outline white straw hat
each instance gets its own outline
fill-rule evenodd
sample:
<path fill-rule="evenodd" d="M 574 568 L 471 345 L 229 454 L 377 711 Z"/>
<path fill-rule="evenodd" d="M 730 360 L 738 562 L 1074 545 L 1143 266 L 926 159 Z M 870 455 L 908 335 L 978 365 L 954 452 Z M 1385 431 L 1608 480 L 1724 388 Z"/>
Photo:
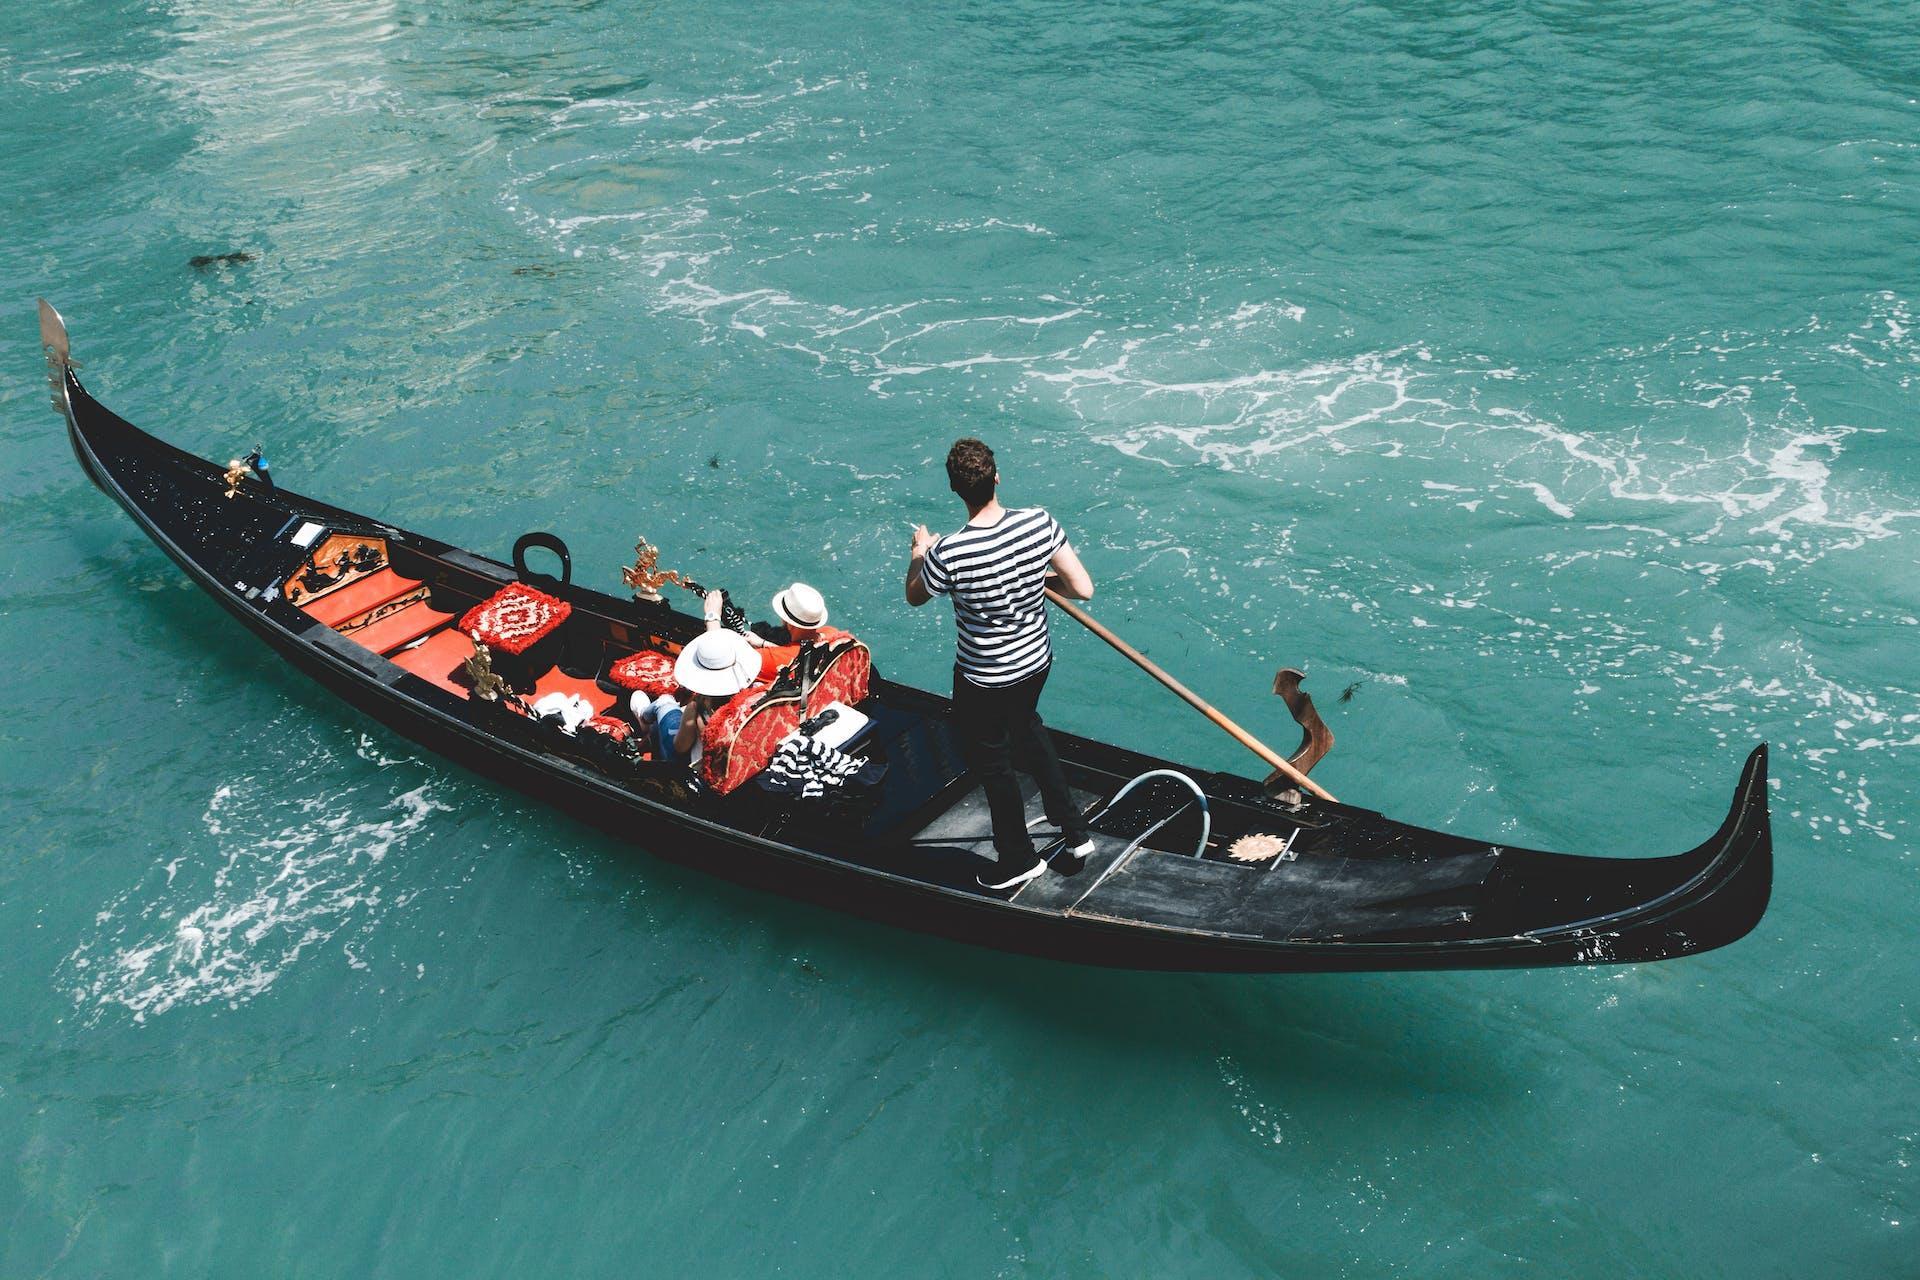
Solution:
<path fill-rule="evenodd" d="M 821 593 L 807 584 L 797 582 L 772 597 L 771 606 L 776 614 L 791 626 L 812 629 L 824 625 L 828 618 L 828 611 Z"/>
<path fill-rule="evenodd" d="M 696 694 L 711 696 L 730 696 L 741 691 L 758 679 L 761 667 L 759 655 L 744 637 L 730 630 L 711 630 L 703 633 L 683 647 L 675 662 L 675 679 L 680 686 Z"/>

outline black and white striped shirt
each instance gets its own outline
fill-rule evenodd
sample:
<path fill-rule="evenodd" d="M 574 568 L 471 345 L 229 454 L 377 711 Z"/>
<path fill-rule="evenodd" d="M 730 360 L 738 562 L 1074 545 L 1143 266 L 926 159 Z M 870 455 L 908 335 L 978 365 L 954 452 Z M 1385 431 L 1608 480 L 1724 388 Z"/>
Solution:
<path fill-rule="evenodd" d="M 1051 659 L 1044 586 L 1052 555 L 1068 541 L 1063 528 L 1042 508 L 1007 510 L 995 525 L 984 527 L 969 526 L 936 539 L 925 555 L 921 577 L 929 592 L 951 596 L 958 630 L 957 662 L 962 674 L 974 684 L 989 687 L 1010 685 L 1044 669 Z"/>

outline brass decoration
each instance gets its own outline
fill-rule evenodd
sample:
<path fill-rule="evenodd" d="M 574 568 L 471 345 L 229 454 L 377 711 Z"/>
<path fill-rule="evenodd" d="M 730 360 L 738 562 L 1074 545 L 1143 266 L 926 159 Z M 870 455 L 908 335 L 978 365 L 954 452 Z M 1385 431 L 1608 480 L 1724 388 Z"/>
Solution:
<path fill-rule="evenodd" d="M 43 298 L 38 300 L 39 324 L 41 340 L 46 357 L 54 411 L 71 419 L 71 407 L 66 383 L 68 370 L 79 366 L 79 362 L 71 358 L 69 336 L 63 320 L 54 308 Z"/>
<path fill-rule="evenodd" d="M 241 483 L 251 471 L 245 460 L 235 459 L 230 461 L 224 475 L 224 479 L 226 486 L 225 497 L 232 500 L 237 494 Z"/>
<path fill-rule="evenodd" d="M 492 670 L 490 654 L 486 645 L 476 641 L 474 645 L 474 652 L 462 665 L 462 672 L 472 684 L 474 696 L 484 701 L 495 702 L 510 691 L 507 681 Z"/>
<path fill-rule="evenodd" d="M 1294 860 L 1296 856 L 1290 851 L 1293 840 L 1298 834 L 1298 830 L 1283 840 L 1278 834 L 1260 832 L 1250 833 L 1242 836 L 1229 847 L 1228 854 L 1234 860 L 1245 862 L 1265 862 L 1278 858 L 1284 861 Z"/>
<path fill-rule="evenodd" d="M 358 578 L 375 572 L 387 563 L 385 540 L 331 532 L 327 537 L 308 550 L 307 557 L 289 576 L 282 586 L 289 603 L 299 604 L 336 589 Z"/>
<path fill-rule="evenodd" d="M 667 584 L 686 585 L 678 571 L 660 570 L 658 566 L 659 551 L 643 538 L 636 541 L 634 565 L 621 570 L 624 583 L 630 588 L 635 599 L 648 602 L 659 602 L 663 598 L 658 588 Z"/>

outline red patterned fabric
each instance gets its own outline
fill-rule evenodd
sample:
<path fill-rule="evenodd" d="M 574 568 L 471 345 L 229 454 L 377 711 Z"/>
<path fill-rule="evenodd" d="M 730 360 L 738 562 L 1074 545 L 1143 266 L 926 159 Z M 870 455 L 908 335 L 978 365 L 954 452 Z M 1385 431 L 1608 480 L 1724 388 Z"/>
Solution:
<path fill-rule="evenodd" d="M 608 672 L 609 680 L 623 688 L 641 691 L 653 696 L 674 692 L 677 684 L 674 674 L 674 660 L 661 652 L 642 651 L 614 661 Z"/>
<path fill-rule="evenodd" d="M 850 707 L 856 706 L 868 696 L 871 671 L 870 651 L 856 641 L 851 648 L 835 656 L 806 695 L 804 716 L 809 717 L 817 714 L 832 702 L 840 702 Z"/>
<path fill-rule="evenodd" d="M 736 695 L 715 714 L 703 732 L 702 779 L 715 794 L 727 794 L 755 776 L 769 764 L 779 742 L 797 728 L 801 712 L 797 702 L 783 700 L 772 704 L 763 703 L 764 687 L 756 686 Z"/>
<path fill-rule="evenodd" d="M 780 670 L 792 662 L 799 654 L 802 646 L 795 644 L 769 645 L 759 650 L 762 662 L 761 680 L 771 682 Z M 814 642 L 821 646 L 852 638 L 849 633 L 833 627 L 820 627 Z"/>
<path fill-rule="evenodd" d="M 836 701 L 852 706 L 868 698 L 871 669 L 870 653 L 858 642 L 835 655 L 807 693 L 804 705 L 791 699 L 769 704 L 762 701 L 767 687 L 757 685 L 735 696 L 716 713 L 703 731 L 702 779 L 715 794 L 727 794 L 766 769 L 781 741 L 796 730 L 800 721 Z"/>
<path fill-rule="evenodd" d="M 597 715 L 583 722 L 583 728 L 605 734 L 617 742 L 624 742 L 631 733 L 632 726 L 624 720 L 610 715 Z"/>
<path fill-rule="evenodd" d="M 572 611 L 570 604 L 517 581 L 503 588 L 493 596 L 467 612 L 458 623 L 459 629 L 490 648 L 509 654 L 518 655 L 556 630 Z"/>

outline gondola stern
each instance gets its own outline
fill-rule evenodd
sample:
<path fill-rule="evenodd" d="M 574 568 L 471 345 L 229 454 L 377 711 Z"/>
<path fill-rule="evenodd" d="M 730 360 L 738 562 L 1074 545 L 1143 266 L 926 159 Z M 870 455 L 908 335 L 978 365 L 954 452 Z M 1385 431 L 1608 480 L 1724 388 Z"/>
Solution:
<path fill-rule="evenodd" d="M 1693 870 L 1681 903 L 1663 920 L 1646 926 L 1646 933 L 1661 940 L 1639 959 L 1662 959 L 1711 951 L 1742 939 L 1758 926 L 1770 904 L 1772 883 L 1772 850 L 1767 743 L 1758 744 L 1748 756 L 1725 821 L 1712 838 L 1684 857 Z"/>
<path fill-rule="evenodd" d="M 1740 858 L 1737 867 L 1723 891 L 1731 910 L 1737 911 L 1737 930 L 1724 939 L 1727 943 L 1738 939 L 1757 926 L 1770 902 L 1773 864 L 1770 809 L 1769 746 L 1763 741 L 1750 753 L 1726 825 L 1727 839 L 1722 848 Z"/>
<path fill-rule="evenodd" d="M 1768 744 L 1761 742 L 1751 751 L 1746 761 L 1726 818 L 1715 835 L 1691 854 L 1707 865 L 1738 853 L 1748 860 L 1758 857 L 1763 861 L 1770 861 L 1771 825 L 1769 801 Z"/>

